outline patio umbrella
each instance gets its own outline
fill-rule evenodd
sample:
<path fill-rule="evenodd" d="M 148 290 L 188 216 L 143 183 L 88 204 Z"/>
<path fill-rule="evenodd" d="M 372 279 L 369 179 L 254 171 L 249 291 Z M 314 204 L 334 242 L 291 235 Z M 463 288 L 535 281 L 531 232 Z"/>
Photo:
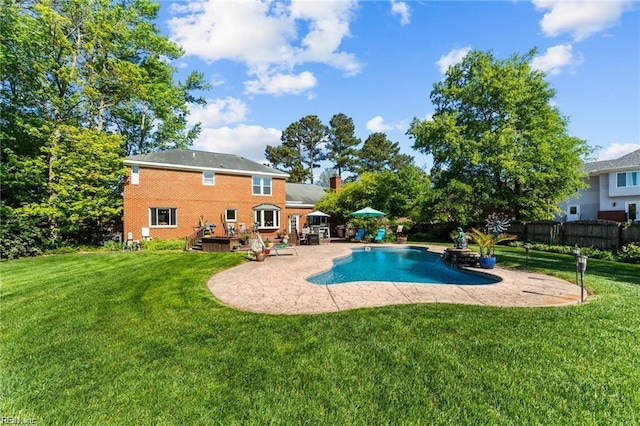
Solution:
<path fill-rule="evenodd" d="M 353 216 L 358 217 L 379 217 L 387 215 L 384 213 L 369 207 L 365 208 L 361 209 L 350 214 Z"/>
<path fill-rule="evenodd" d="M 307 216 L 324 217 L 329 217 L 331 216 L 327 214 L 320 211 L 314 211 L 308 214 L 307 215 Z"/>

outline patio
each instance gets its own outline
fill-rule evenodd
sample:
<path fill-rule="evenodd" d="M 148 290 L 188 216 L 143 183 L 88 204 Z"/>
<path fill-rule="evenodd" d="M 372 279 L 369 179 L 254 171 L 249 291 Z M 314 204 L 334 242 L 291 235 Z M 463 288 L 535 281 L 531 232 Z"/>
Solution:
<path fill-rule="evenodd" d="M 502 278 L 501 282 L 490 285 L 472 286 L 366 282 L 330 285 L 318 285 L 307 282 L 305 277 L 332 267 L 333 258 L 349 255 L 352 247 L 362 247 L 362 244 L 342 243 L 334 243 L 325 245 L 297 247 L 299 256 L 270 256 L 263 262 L 248 262 L 210 277 L 207 286 L 217 299 L 228 306 L 247 311 L 274 314 L 307 314 L 333 312 L 351 309 L 403 304 L 426 303 L 452 303 L 504 307 L 528 307 L 557 306 L 580 303 L 580 287 L 563 280 L 541 274 L 497 268 L 488 272 Z M 445 247 L 434 246 L 431 251 L 442 252 Z"/>

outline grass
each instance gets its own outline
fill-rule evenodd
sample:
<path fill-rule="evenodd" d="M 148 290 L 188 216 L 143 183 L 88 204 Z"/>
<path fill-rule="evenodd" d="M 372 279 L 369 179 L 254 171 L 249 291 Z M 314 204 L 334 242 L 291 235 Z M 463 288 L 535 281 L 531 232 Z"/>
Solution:
<path fill-rule="evenodd" d="M 640 266 L 589 260 L 586 287 L 597 296 L 582 306 L 551 308 L 495 308 L 438 304 L 429 304 L 363 309 L 329 314 L 292 316 L 252 314 L 233 310 L 218 303 L 205 287 L 208 276 L 243 261 L 242 255 L 144 251 L 58 255 L 0 263 L 2 278 L 0 332 L 0 416 L 35 420 L 40 424 L 71 424 L 84 425 L 129 423 L 160 424 L 502 424 L 623 425 L 640 423 Z M 530 267 L 575 280 L 570 256 L 531 252 Z M 523 268 L 524 250 L 500 246 L 497 254 L 500 264 Z"/>

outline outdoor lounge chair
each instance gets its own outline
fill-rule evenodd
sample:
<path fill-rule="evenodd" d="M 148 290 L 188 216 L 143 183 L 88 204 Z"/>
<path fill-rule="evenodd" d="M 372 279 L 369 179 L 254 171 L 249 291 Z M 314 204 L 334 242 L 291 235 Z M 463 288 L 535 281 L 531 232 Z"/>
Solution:
<path fill-rule="evenodd" d="M 374 239 L 374 243 L 375 241 L 377 243 L 382 241 L 382 240 L 385 236 L 386 232 L 384 228 L 379 228 L 377 234 Z"/>
<path fill-rule="evenodd" d="M 354 240 L 357 241 L 363 241 L 363 240 L 365 233 L 365 229 L 363 228 L 359 228 L 357 231 L 355 237 L 354 235 Z"/>
<path fill-rule="evenodd" d="M 256 232 L 258 239 L 262 245 L 263 249 L 263 250 L 267 251 L 268 249 L 269 253 L 272 249 L 275 252 L 276 256 L 279 256 L 279 251 L 282 250 L 293 250 L 296 255 L 298 254 L 294 246 L 290 246 L 287 241 L 286 243 L 284 242 L 278 245 L 274 245 L 270 247 L 267 247 L 262 238 L 259 232 Z"/>
<path fill-rule="evenodd" d="M 276 256 L 279 256 L 279 251 L 284 250 L 293 250 L 296 256 L 297 255 L 298 255 L 297 251 L 294 246 L 288 244 L 288 239 L 283 239 L 283 241 L 281 244 L 277 244 L 269 248 L 274 251 L 275 251 Z"/>

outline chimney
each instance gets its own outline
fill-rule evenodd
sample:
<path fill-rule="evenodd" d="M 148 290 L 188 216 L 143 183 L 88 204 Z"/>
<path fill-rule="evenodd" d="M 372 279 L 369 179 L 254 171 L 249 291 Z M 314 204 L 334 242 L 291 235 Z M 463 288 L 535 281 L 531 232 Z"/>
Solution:
<path fill-rule="evenodd" d="M 341 188 L 341 176 L 337 174 L 331 176 L 329 181 L 330 185 L 330 188 L 337 193 L 339 193 Z"/>

